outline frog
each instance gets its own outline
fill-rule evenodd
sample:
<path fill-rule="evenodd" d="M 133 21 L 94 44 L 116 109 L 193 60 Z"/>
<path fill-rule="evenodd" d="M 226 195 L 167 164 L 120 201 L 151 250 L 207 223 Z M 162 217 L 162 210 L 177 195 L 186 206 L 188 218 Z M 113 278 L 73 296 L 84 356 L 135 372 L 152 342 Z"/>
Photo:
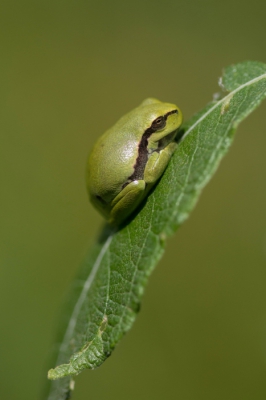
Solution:
<path fill-rule="evenodd" d="M 181 110 L 174 104 L 162 102 L 155 98 L 147 98 L 137 107 L 123 116 L 97 140 L 90 153 L 87 164 L 86 177 L 88 191 L 91 202 L 94 206 L 111 225 L 118 226 L 125 223 L 148 195 L 152 188 L 158 181 L 164 172 L 176 148 L 177 144 L 175 139 L 183 119 Z"/>

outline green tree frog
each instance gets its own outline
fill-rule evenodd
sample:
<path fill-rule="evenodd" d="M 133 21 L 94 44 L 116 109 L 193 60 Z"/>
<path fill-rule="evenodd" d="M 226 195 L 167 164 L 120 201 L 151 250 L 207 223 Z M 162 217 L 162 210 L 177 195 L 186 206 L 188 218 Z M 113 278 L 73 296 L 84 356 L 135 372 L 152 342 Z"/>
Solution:
<path fill-rule="evenodd" d="M 111 128 L 104 133 L 95 144 L 89 156 L 87 167 L 87 185 L 90 198 L 92 203 L 105 218 L 113 225 L 119 225 L 127 219 L 147 195 L 150 189 L 162 175 L 176 147 L 174 140 L 182 121 L 182 113 L 176 105 L 162 102 L 153 98 L 148 98 L 137 107 L 125 115 Z"/>

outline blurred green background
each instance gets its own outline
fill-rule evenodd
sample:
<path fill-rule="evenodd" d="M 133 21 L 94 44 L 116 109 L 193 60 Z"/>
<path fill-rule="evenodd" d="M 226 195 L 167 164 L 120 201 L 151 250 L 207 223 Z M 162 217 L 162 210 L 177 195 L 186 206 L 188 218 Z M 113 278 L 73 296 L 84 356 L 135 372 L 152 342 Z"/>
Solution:
<path fill-rule="evenodd" d="M 102 219 L 88 202 L 84 180 L 84 171 L 87 154 L 96 138 L 122 115 L 150 96 L 178 104 L 187 118 L 204 106 L 218 90 L 217 81 L 224 66 L 249 59 L 266 62 L 265 0 L 188 1 L 184 0 L 91 1 L 49 0 L 44 1 L 2 0 L 0 5 L 1 79 L 0 111 L 1 137 L 1 241 L 0 296 L 1 318 L 0 344 L 1 350 L 1 398 L 11 400 L 39 399 L 62 301 L 86 250 L 92 244 L 102 225 Z M 166 254 L 153 274 L 143 300 L 142 309 L 133 328 L 106 362 L 99 369 L 82 373 L 76 380 L 75 400 L 166 399 L 197 400 L 266 399 L 266 184 L 266 102 L 240 126 L 235 143 L 214 178 L 205 190 L 192 216 L 168 243 Z"/>

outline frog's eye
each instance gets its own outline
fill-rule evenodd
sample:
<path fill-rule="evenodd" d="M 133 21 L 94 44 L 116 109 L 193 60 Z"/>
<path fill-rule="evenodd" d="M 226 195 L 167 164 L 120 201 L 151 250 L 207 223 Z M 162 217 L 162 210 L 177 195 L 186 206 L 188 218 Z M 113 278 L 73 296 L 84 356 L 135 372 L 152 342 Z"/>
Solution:
<path fill-rule="evenodd" d="M 165 120 L 164 116 L 161 116 L 157 118 L 152 122 L 152 128 L 156 130 L 164 128 L 166 124 L 166 120 Z"/>

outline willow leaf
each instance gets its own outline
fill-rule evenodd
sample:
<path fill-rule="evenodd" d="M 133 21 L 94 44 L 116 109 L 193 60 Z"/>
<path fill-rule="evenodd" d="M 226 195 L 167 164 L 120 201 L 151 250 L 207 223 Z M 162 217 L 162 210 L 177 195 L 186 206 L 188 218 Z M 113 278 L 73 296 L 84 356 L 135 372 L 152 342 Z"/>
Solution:
<path fill-rule="evenodd" d="M 220 85 L 227 93 L 221 100 L 213 102 L 184 125 L 182 138 L 162 178 L 141 209 L 127 225 L 117 232 L 112 231 L 106 226 L 101 237 L 86 259 L 71 292 L 66 322 L 61 327 L 62 333 L 55 368 L 50 370 L 48 376 L 52 381 L 50 385 L 48 400 L 66 400 L 73 387 L 73 377 L 86 368 L 95 369 L 108 357 L 124 334 L 131 328 L 139 308 L 141 298 L 149 276 L 156 264 L 163 254 L 165 239 L 176 230 L 188 216 L 198 199 L 203 188 L 212 176 L 232 142 L 235 130 L 239 123 L 258 106 L 266 96 L 266 65 L 258 62 L 244 62 L 225 69 Z"/>

